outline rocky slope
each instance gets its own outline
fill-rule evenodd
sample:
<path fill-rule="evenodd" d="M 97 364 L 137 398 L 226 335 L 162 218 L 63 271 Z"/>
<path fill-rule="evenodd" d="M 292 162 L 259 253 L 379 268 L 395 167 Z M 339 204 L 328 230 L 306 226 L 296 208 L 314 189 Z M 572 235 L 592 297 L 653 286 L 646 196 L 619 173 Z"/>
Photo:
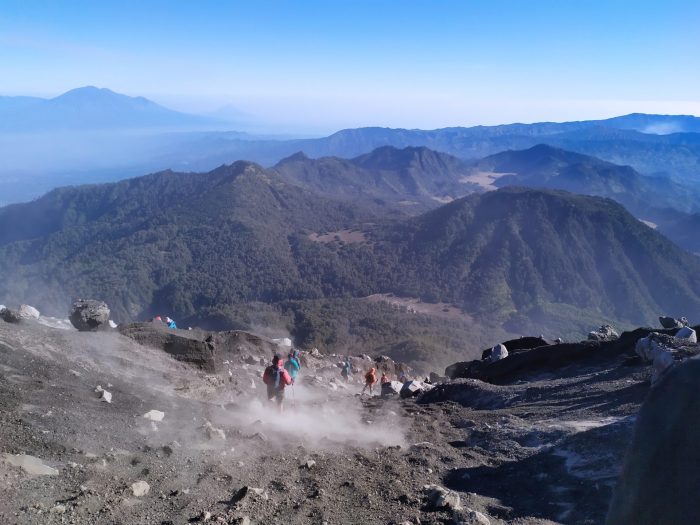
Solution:
<path fill-rule="evenodd" d="M 214 343 L 216 364 L 207 372 L 175 359 L 162 348 L 144 346 L 117 332 L 79 333 L 26 320 L 18 324 L 0 323 L 0 520 L 4 523 L 339 523 L 481 523 L 521 525 L 603 523 L 639 407 L 649 391 L 650 367 L 634 358 L 634 337 L 623 337 L 615 352 L 591 352 L 549 368 L 525 367 L 498 386 L 473 379 L 444 380 L 416 399 L 359 397 L 360 383 L 339 383 L 338 357 L 304 354 L 303 372 L 293 390 L 287 393 L 286 411 L 281 415 L 267 404 L 260 379 L 262 365 L 276 348 L 270 341 L 243 333 L 204 334 L 173 330 L 173 337 L 208 339 Z M 141 333 L 159 333 L 160 327 L 140 324 Z M 358 371 L 372 364 L 360 357 L 353 359 Z M 102 389 L 111 393 L 109 404 Z"/>

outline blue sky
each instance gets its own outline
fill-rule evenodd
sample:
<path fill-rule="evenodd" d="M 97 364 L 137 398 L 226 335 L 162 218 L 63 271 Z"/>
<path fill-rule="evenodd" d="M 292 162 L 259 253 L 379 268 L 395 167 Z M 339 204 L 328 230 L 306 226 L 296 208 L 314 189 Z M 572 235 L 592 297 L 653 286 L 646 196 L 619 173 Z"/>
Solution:
<path fill-rule="evenodd" d="M 320 132 L 365 125 L 431 128 L 446 126 L 598 118 L 638 111 L 647 112 L 700 114 L 700 2 L 693 0 L 624 1 L 620 0 L 461 0 L 387 1 L 383 0 L 267 1 L 79 1 L 0 0 L 0 94 L 52 96 L 81 85 L 95 85 L 131 95 L 143 95 L 172 108 L 193 112 L 210 112 L 227 104 L 247 114 L 250 119 L 282 132 Z"/>

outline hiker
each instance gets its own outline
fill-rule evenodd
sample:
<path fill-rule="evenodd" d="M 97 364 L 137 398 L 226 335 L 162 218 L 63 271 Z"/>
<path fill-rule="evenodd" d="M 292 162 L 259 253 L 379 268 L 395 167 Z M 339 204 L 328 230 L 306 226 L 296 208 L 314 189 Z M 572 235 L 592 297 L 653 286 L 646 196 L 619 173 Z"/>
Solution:
<path fill-rule="evenodd" d="M 386 383 L 389 383 L 390 381 L 386 373 L 387 372 L 382 372 L 382 374 L 380 380 L 380 385 L 382 385 Z"/>
<path fill-rule="evenodd" d="M 289 373 L 293 384 L 299 372 L 301 367 L 299 359 L 300 353 L 298 350 L 292 350 L 288 355 L 288 359 L 284 366 L 285 370 Z"/>
<path fill-rule="evenodd" d="M 376 371 L 373 366 L 365 375 L 365 385 L 363 388 L 361 395 L 364 394 L 365 390 L 369 387 L 369 391 L 370 397 L 373 393 L 373 387 L 375 383 L 376 385 L 377 380 L 376 375 Z"/>
<path fill-rule="evenodd" d="M 284 368 L 281 358 L 276 354 L 272 360 L 272 364 L 265 369 L 262 379 L 267 386 L 268 401 L 277 401 L 280 413 L 283 411 L 284 392 L 285 387 L 292 384 L 292 380 L 289 374 Z"/>
<path fill-rule="evenodd" d="M 175 329 L 177 328 L 176 324 L 174 320 L 168 317 L 167 316 L 165 321 L 168 327 L 168 328 Z"/>
<path fill-rule="evenodd" d="M 350 362 L 349 357 L 346 357 L 345 361 L 342 368 L 341 375 L 346 383 L 349 381 L 349 377 L 352 371 L 352 366 Z"/>

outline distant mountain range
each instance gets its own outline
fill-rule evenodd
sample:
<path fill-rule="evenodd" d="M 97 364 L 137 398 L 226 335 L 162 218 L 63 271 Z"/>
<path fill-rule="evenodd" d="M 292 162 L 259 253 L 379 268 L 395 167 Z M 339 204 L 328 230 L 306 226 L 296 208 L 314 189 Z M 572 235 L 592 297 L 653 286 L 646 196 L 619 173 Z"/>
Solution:
<path fill-rule="evenodd" d="M 223 121 L 210 118 L 182 113 L 165 108 L 143 97 L 132 97 L 116 93 L 108 89 L 89 86 L 75 89 L 54 98 L 48 99 L 33 97 L 0 97 L 0 132 L 15 133 L 62 131 L 77 131 L 139 129 L 177 129 L 221 125 Z"/>
<path fill-rule="evenodd" d="M 234 108 L 207 116 L 190 115 L 168 109 L 142 97 L 130 97 L 94 87 L 82 87 L 51 99 L 31 97 L 0 97 L 0 157 L 4 158 L 0 171 L 0 205 L 34 198 L 55 187 L 72 184 L 111 181 L 152 171 L 171 169 L 178 171 L 206 171 L 237 160 L 249 160 L 271 167 L 300 151 L 310 158 L 333 157 L 349 159 L 365 155 L 383 146 L 426 148 L 469 162 L 508 150 L 523 150 L 542 144 L 596 157 L 617 164 L 630 166 L 644 176 L 666 176 L 694 191 L 700 191 L 700 119 L 692 116 L 634 114 L 602 120 L 556 123 L 515 124 L 420 130 L 377 128 L 347 129 L 322 138 L 278 140 L 274 137 L 258 137 L 228 130 L 234 125 L 226 120 L 240 121 L 244 114 Z"/>
<path fill-rule="evenodd" d="M 30 302 L 50 313 L 62 314 L 72 296 L 105 298 L 120 321 L 165 312 L 195 324 L 213 317 L 223 320 L 236 305 L 257 303 L 275 305 L 290 301 L 325 301 L 365 297 L 380 293 L 458 305 L 466 315 L 483 325 L 522 334 L 535 326 L 552 331 L 580 332 L 603 320 L 625 323 L 651 323 L 659 313 L 700 317 L 700 260 L 680 249 L 610 200 L 547 190 L 511 188 L 467 196 L 416 217 L 387 219 L 372 208 L 315 193 L 284 180 L 278 171 L 240 162 L 203 174 L 164 172 L 117 183 L 56 190 L 34 202 L 0 208 L 0 296 L 5 302 Z M 355 159 L 352 164 L 385 168 L 382 160 L 394 156 L 414 158 L 415 150 L 401 152 L 382 150 L 375 156 Z M 313 320 L 296 316 L 289 321 L 297 331 L 310 322 L 323 325 L 324 309 L 317 306 Z"/>

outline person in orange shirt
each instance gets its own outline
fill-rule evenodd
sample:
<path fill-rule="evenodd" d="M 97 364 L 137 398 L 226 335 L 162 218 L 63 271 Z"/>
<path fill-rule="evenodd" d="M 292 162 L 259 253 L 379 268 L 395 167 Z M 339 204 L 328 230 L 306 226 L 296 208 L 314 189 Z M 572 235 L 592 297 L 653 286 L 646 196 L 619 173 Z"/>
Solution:
<path fill-rule="evenodd" d="M 373 366 L 365 375 L 365 385 L 363 388 L 361 395 L 363 394 L 368 387 L 370 396 L 373 394 L 373 386 L 377 383 L 376 370 Z"/>

